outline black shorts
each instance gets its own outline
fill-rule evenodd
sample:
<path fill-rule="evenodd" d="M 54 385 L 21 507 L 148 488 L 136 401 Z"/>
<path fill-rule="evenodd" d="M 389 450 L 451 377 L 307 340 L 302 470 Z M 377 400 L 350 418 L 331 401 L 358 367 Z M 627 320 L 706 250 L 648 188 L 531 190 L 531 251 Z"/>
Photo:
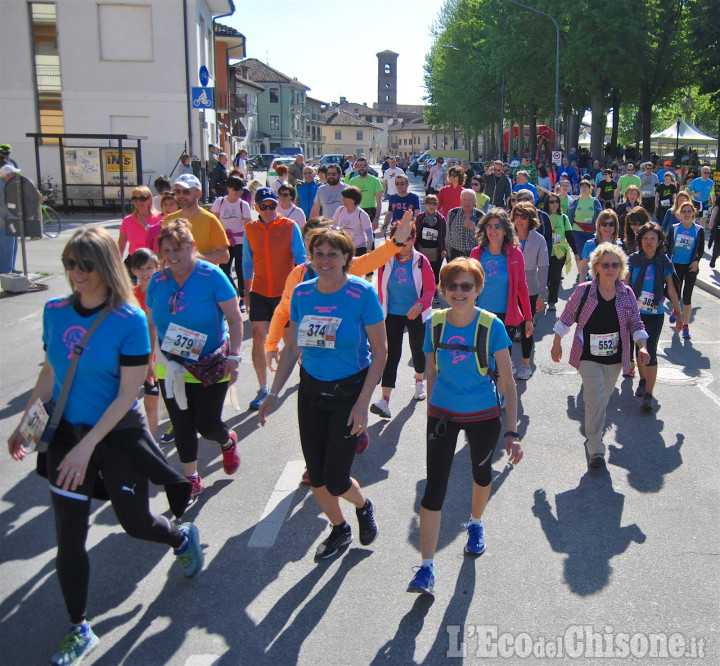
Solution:
<path fill-rule="evenodd" d="M 250 322 L 270 322 L 274 312 L 282 297 L 267 297 L 251 291 L 250 293 L 249 304 L 250 309 L 249 318 Z"/>

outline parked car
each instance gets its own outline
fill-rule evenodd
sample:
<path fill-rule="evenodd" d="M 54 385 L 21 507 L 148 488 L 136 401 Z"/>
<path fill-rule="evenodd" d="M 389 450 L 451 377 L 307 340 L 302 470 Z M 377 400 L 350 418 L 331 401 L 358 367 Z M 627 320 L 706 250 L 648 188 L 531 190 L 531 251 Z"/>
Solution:
<path fill-rule="evenodd" d="M 317 166 L 328 166 L 332 164 L 340 165 L 344 156 L 343 154 L 324 154 L 319 157 L 315 159 L 314 162 Z"/>
<path fill-rule="evenodd" d="M 278 178 L 277 173 L 275 170 L 275 166 L 282 164 L 288 167 L 295 161 L 295 157 L 278 157 L 276 156 L 273 161 L 272 164 L 268 170 L 267 177 L 267 186 L 271 186 Z"/>
<path fill-rule="evenodd" d="M 276 157 L 274 153 L 268 154 L 261 154 L 255 155 L 249 158 L 250 165 L 253 170 L 263 171 L 267 171 L 269 169 Z"/>

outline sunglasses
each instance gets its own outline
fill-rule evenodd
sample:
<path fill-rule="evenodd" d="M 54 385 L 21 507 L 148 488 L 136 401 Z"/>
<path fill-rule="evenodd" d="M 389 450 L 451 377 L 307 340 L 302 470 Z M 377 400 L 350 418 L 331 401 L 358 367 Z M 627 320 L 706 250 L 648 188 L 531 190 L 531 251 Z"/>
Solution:
<path fill-rule="evenodd" d="M 277 207 L 277 203 L 275 202 L 271 202 L 273 203 L 265 204 L 258 204 L 259 207 L 261 211 L 271 210 L 275 210 Z"/>
<path fill-rule="evenodd" d="M 89 273 L 93 272 L 95 268 L 93 263 L 90 261 L 79 261 L 75 259 L 71 258 L 62 258 L 62 263 L 66 271 L 70 272 L 76 269 L 84 273 Z"/>
<path fill-rule="evenodd" d="M 176 196 L 183 196 L 189 194 L 189 190 L 181 189 L 176 189 L 172 191 L 172 194 Z"/>
<path fill-rule="evenodd" d="M 603 227 L 607 228 L 608 227 L 615 227 L 615 223 L 612 221 L 605 221 L 600 223 L 600 226 Z"/>
<path fill-rule="evenodd" d="M 636 221 L 630 221 L 629 224 L 629 226 L 634 227 L 636 226 L 640 226 L 640 222 Z"/>
<path fill-rule="evenodd" d="M 446 285 L 446 289 L 451 292 L 454 292 L 459 290 L 465 293 L 469 293 L 475 289 L 475 283 L 464 282 L 462 283 L 450 283 Z"/>
<path fill-rule="evenodd" d="M 548 204 L 560 204 L 560 200 L 556 199 L 550 199 L 552 200 L 548 200 Z"/>
<path fill-rule="evenodd" d="M 178 290 L 171 296 L 169 304 L 170 306 L 170 313 L 174 315 L 175 313 L 176 315 L 177 307 L 177 301 L 179 296 L 180 290 Z"/>
<path fill-rule="evenodd" d="M 284 198 L 288 198 L 290 197 L 290 193 L 284 192 L 283 193 L 279 193 L 279 196 Z"/>
<path fill-rule="evenodd" d="M 516 218 L 529 219 L 529 215 L 527 213 L 521 212 L 517 212 L 514 217 Z"/>
<path fill-rule="evenodd" d="M 681 212 L 683 214 L 693 214 L 695 213 L 695 209 L 689 210 L 691 209 L 682 209 Z"/>
<path fill-rule="evenodd" d="M 139 201 L 145 202 L 151 198 L 149 195 L 143 195 L 141 196 L 132 196 L 130 200 L 134 202 Z"/>
<path fill-rule="evenodd" d="M 602 263 L 601 264 L 601 268 L 604 269 L 617 269 L 621 266 L 619 262 L 604 262 Z"/>
<path fill-rule="evenodd" d="M 490 224 L 489 222 L 487 225 L 486 223 L 486 228 L 499 230 L 503 228 L 503 227 L 502 223 Z"/>
<path fill-rule="evenodd" d="M 480 186 L 480 183 L 476 181 L 472 181 L 471 184 L 473 186 Z"/>

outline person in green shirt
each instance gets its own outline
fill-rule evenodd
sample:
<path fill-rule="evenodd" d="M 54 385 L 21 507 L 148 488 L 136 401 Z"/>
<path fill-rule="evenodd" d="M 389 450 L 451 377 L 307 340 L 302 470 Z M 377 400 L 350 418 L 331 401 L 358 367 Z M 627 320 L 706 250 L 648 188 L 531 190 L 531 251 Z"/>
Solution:
<path fill-rule="evenodd" d="M 355 170 L 358 174 L 348 180 L 348 184 L 359 188 L 362 193 L 362 198 L 360 206 L 368 215 L 371 219 L 373 231 L 377 230 L 381 208 L 384 189 L 380 179 L 368 173 L 369 166 L 366 157 L 359 157 L 355 163 Z"/>
<path fill-rule="evenodd" d="M 624 195 L 625 191 L 629 185 L 635 185 L 639 188 L 641 188 L 641 180 L 635 173 L 635 167 L 633 163 L 629 162 L 626 167 L 627 173 L 620 176 L 618 183 L 618 187 L 615 191 L 615 197 L 614 202 L 617 207 L 620 198 Z"/>
<path fill-rule="evenodd" d="M 579 187 L 580 196 L 572 200 L 569 205 L 568 217 L 572 227 L 573 235 L 577 249 L 577 253 L 581 256 L 586 242 L 595 236 L 596 230 L 596 220 L 602 209 L 602 205 L 598 199 L 591 197 L 592 185 L 591 181 L 582 180 Z M 582 276 L 580 260 L 576 260 L 578 271 Z"/>

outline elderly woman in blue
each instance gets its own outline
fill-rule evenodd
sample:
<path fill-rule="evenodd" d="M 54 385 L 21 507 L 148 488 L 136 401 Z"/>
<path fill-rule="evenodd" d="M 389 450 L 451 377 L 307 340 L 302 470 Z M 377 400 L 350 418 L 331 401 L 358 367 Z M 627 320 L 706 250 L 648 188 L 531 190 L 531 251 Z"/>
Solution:
<path fill-rule="evenodd" d="M 276 408 L 278 396 L 302 352 L 297 408 L 301 444 L 314 497 L 332 525 L 331 533 L 317 548 L 316 557 L 323 560 L 332 557 L 352 542 L 352 530 L 344 517 L 339 500 L 340 496 L 355 506 L 361 544 L 367 546 L 375 540 L 378 530 L 374 516 L 374 507 L 350 472 L 360 434 L 366 431 L 370 401 L 374 389 L 381 377 L 387 356 L 387 346 L 383 311 L 376 292 L 365 280 L 347 274 L 355 252 L 353 240 L 341 230 L 329 228 L 317 231 L 310 241 L 309 254 L 317 278 L 301 283 L 295 287 L 291 301 L 290 335 L 276 372 L 271 391 L 259 410 L 260 424 L 264 425 L 269 414 Z"/>
<path fill-rule="evenodd" d="M 188 523 L 178 526 L 165 518 L 152 515 L 149 509 L 149 481 L 165 486 L 173 513 L 180 518 L 192 489 L 185 479 L 169 467 L 150 435 L 137 398 L 145 377 L 150 355 L 147 319 L 135 298 L 115 240 L 102 228 L 83 228 L 75 232 L 63 250 L 62 261 L 73 292 L 69 296 L 48 300 L 43 315 L 43 337 L 45 360 L 21 422 L 43 402 L 57 403 L 74 354 L 79 356 L 62 417 L 44 455 L 38 455 L 38 472 L 49 479 L 58 543 L 56 570 L 71 624 L 69 632 L 49 662 L 57 666 L 77 663 L 97 646 L 99 640 L 86 620 L 90 564 L 86 546 L 92 495 L 108 498 L 123 529 L 132 537 L 172 546 L 187 578 L 198 574 L 204 562 L 197 529 Z M 26 456 L 20 425 L 8 439 L 9 452 L 16 461 Z M 78 346 L 94 323 L 96 327 L 82 348 Z"/>
<path fill-rule="evenodd" d="M 235 289 L 226 274 L 215 265 L 197 258 L 194 240 L 186 220 L 178 219 L 166 224 L 158 238 L 158 248 L 166 268 L 153 276 L 147 290 L 146 303 L 157 331 L 159 351 L 156 355 L 156 371 L 164 401 L 174 429 L 176 447 L 186 476 L 193 486 L 192 500 L 205 489 L 197 468 L 198 434 L 221 445 L 223 471 L 229 475 L 236 473 L 240 463 L 237 451 L 237 435 L 222 422 L 222 411 L 228 387 L 238 378 L 242 335 L 242 318 Z"/>
<path fill-rule="evenodd" d="M 470 519 L 466 525 L 468 536 L 465 552 L 473 557 L 485 551 L 484 529 L 481 519 L 491 492 L 491 467 L 492 457 L 501 429 L 499 393 L 504 393 L 506 400 L 506 422 L 509 429 L 503 436 L 510 463 L 519 463 L 524 454 L 517 428 L 517 394 L 512 374 L 509 347 L 511 343 L 502 320 L 491 313 L 476 307 L 475 302 L 484 285 L 484 270 L 476 259 L 458 258 L 443 267 L 440 274 L 440 289 L 451 308 L 443 311 L 436 311 L 428 321 L 424 346 L 427 357 L 428 390 L 427 443 L 427 482 L 420 509 L 420 537 L 422 561 L 408 587 L 408 592 L 433 595 L 435 582 L 434 558 L 439 536 L 442 509 L 459 431 L 465 430 L 469 445 L 472 464 L 473 484 Z"/>

